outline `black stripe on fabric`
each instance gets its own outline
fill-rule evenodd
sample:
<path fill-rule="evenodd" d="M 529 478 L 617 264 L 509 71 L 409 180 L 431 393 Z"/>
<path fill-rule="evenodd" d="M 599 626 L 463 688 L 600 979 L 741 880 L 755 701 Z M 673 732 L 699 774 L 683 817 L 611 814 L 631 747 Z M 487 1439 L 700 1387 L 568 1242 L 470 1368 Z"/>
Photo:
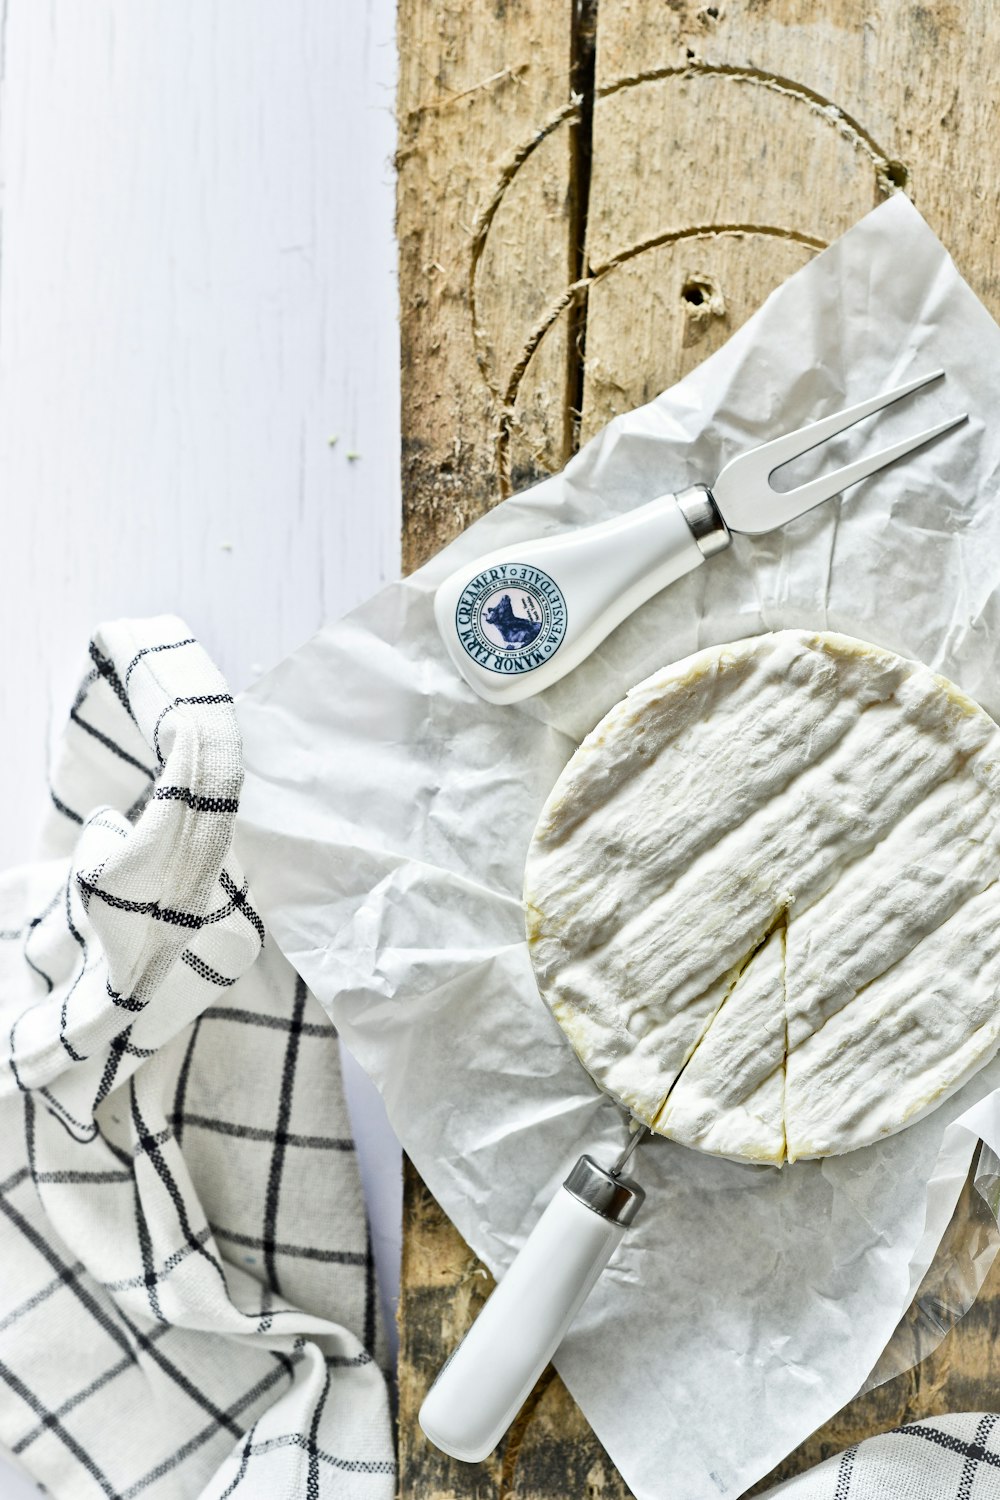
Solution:
<path fill-rule="evenodd" d="M 326 1366 L 324 1372 L 325 1376 L 323 1390 L 315 1408 L 310 1426 L 307 1451 L 309 1456 L 309 1463 L 306 1487 L 306 1500 L 320 1500 L 318 1432 L 323 1413 L 328 1399 L 331 1386 L 330 1368 Z"/>
<path fill-rule="evenodd" d="M 121 1500 L 130 1500 L 175 1468 L 219 1431 L 218 1423 L 214 1423 L 200 1431 L 168 1458 L 160 1462 L 154 1469 L 123 1492 Z M 285 1368 L 277 1368 L 269 1371 L 223 1413 L 227 1419 L 235 1418 L 262 1396 L 286 1374 Z M 245 1436 L 244 1428 L 237 1426 L 236 1430 L 241 1438 Z"/>
<path fill-rule="evenodd" d="M 321 1150 L 354 1151 L 355 1144 L 352 1138 L 335 1138 L 303 1135 L 291 1132 L 271 1131 L 265 1128 L 246 1125 L 197 1114 L 184 1113 L 182 1125 L 210 1131 L 235 1138 L 269 1143 L 274 1146 L 278 1145 L 280 1136 L 282 1145 Z M 175 1130 L 180 1121 L 172 1119 Z"/>
<path fill-rule="evenodd" d="M 154 1058 L 161 1047 L 133 1047 L 129 1040 L 121 1048 L 122 1054 L 139 1062 L 145 1062 L 149 1058 Z M 127 1038 L 132 1031 L 130 1027 L 120 1034 Z M 118 1037 L 114 1037 L 111 1041 L 117 1041 Z"/>
<path fill-rule="evenodd" d="M 126 764 L 131 765 L 152 781 L 154 774 L 153 770 L 145 765 L 109 736 L 82 718 L 75 707 L 70 711 L 70 720 Z"/>
<path fill-rule="evenodd" d="M 218 1500 L 228 1500 L 243 1481 L 246 1475 L 250 1458 L 250 1452 L 254 1434 L 259 1424 L 255 1423 L 249 1430 L 245 1436 L 240 1463 L 233 1480 L 222 1493 Z"/>
<path fill-rule="evenodd" d="M 133 1148 L 132 1156 L 135 1160 L 169 1141 L 176 1134 L 168 1123 L 161 1131 L 153 1133 L 149 1132 L 141 1135 Z"/>
<path fill-rule="evenodd" d="M 274 1251 L 281 1180 L 287 1143 L 287 1129 L 291 1113 L 292 1099 L 300 1042 L 300 1029 L 305 1006 L 306 988 L 301 976 L 296 976 L 292 1015 L 284 1057 L 273 1146 L 265 1195 L 262 1238 L 265 1271 L 269 1285 L 280 1295 Z"/>
<path fill-rule="evenodd" d="M 176 642 L 160 644 L 140 649 L 133 657 L 129 663 L 125 673 L 124 684 L 127 689 L 132 672 L 139 662 L 148 655 L 170 651 L 190 645 L 196 644 L 195 638 L 189 637 Z"/>
<path fill-rule="evenodd" d="M 144 787 L 138 796 L 124 814 L 129 823 L 134 824 L 149 802 L 153 782 Z"/>
<path fill-rule="evenodd" d="M 225 870 L 220 871 L 219 884 L 225 892 L 232 892 L 230 898 L 221 906 L 206 915 L 203 921 L 205 925 L 219 922 L 224 920 L 247 901 L 249 885 L 245 878 L 241 889 L 237 889 Z M 263 935 L 260 940 L 263 944 Z M 251 919 L 255 917 L 254 912 Z M 261 923 L 261 934 L 263 928 Z"/>
<path fill-rule="evenodd" d="M 976 1444 L 970 1444 L 959 1438 L 933 1427 L 907 1424 L 893 1430 L 897 1433 L 921 1438 L 936 1444 L 948 1450 L 979 1463 L 985 1463 L 1000 1469 L 1000 1456 Z"/>
<path fill-rule="evenodd" d="M 142 1281 L 154 1320 L 161 1324 L 166 1324 L 167 1320 L 162 1311 L 157 1288 L 160 1278 L 154 1268 L 151 1237 L 137 1179 L 133 1174 L 133 1212 L 143 1272 Z M 111 1291 L 124 1289 L 108 1285 L 105 1290 Z"/>
<path fill-rule="evenodd" d="M 97 1300 L 73 1273 L 71 1268 L 55 1251 L 49 1243 L 22 1214 L 18 1212 L 6 1198 L 0 1198 L 0 1210 L 32 1246 L 64 1280 L 75 1297 L 101 1328 L 119 1347 L 124 1353 L 134 1360 L 134 1353 L 126 1336 Z M 34 1103 L 31 1095 L 24 1095 L 25 1114 L 25 1136 L 28 1154 L 28 1162 L 33 1181 L 35 1177 L 34 1146 Z"/>
<path fill-rule="evenodd" d="M 79 1144 L 86 1144 L 95 1139 L 99 1132 L 95 1121 L 84 1122 L 77 1119 L 47 1087 L 43 1085 L 35 1089 L 46 1101 L 49 1113 L 62 1125 L 73 1141 Z M 80 1130 L 81 1134 L 75 1132 Z"/>
<path fill-rule="evenodd" d="M 375 1353 L 377 1293 L 375 1267 L 370 1229 L 366 1218 L 365 1288 L 364 1325 L 364 1336 L 363 1341 L 367 1350 L 371 1353 Z"/>
<path fill-rule="evenodd" d="M 225 1430 L 235 1437 L 242 1437 L 245 1429 L 237 1424 L 187 1377 L 185 1373 L 135 1324 L 120 1310 L 121 1317 L 139 1348 L 166 1374 L 170 1377 L 176 1387 L 187 1395 L 192 1401 L 212 1418 L 213 1426 L 212 1431 Z M 136 1487 L 132 1486 L 125 1494 L 138 1493 Z"/>
<path fill-rule="evenodd" d="M 212 968 L 202 959 L 190 950 L 186 948 L 181 955 L 181 960 L 187 964 L 197 975 L 216 988 L 228 988 L 237 982 L 237 978 L 224 976 Z"/>
<path fill-rule="evenodd" d="M 136 722 L 126 691 L 111 660 L 102 654 L 93 639 L 89 644 L 89 654 L 102 678 L 108 682 L 119 701 L 132 720 Z"/>
<path fill-rule="evenodd" d="M 262 948 L 265 942 L 265 929 L 262 921 L 247 899 L 248 884 L 245 880 L 242 889 L 238 889 L 227 871 L 223 868 L 220 872 L 219 881 L 222 888 L 230 898 L 233 904 L 251 923 L 257 932 Z"/>
<path fill-rule="evenodd" d="M 152 737 L 153 749 L 160 767 L 166 764 L 159 745 L 159 733 L 162 722 L 175 708 L 182 705 L 207 706 L 234 703 L 231 694 L 224 694 L 184 696 L 176 697 L 162 709 L 154 725 Z"/>
<path fill-rule="evenodd" d="M 130 1153 L 115 1143 L 101 1131 L 95 1119 L 95 1130 L 100 1134 L 103 1145 L 108 1151 L 128 1172 L 130 1177 L 133 1175 L 133 1158 Z"/>
<path fill-rule="evenodd" d="M 109 1500 L 121 1500 L 120 1496 L 94 1461 L 91 1455 L 67 1430 L 60 1421 L 14 1373 L 6 1364 L 0 1363 L 0 1379 L 27 1404 L 48 1430 L 56 1436 L 92 1478 Z"/>
<path fill-rule="evenodd" d="M 50 787 L 50 798 L 56 810 L 77 825 L 83 826 L 84 822 L 84 818 L 77 812 L 69 807 L 59 799 L 54 790 Z"/>
<path fill-rule="evenodd" d="M 136 1361 L 129 1359 L 120 1361 L 101 1374 L 88 1386 L 77 1392 L 55 1409 L 53 1415 L 60 1419 L 127 1370 Z M 23 1451 L 47 1431 L 47 1424 L 43 1421 L 33 1428 L 14 1444 L 11 1451 L 16 1455 L 20 1455 Z M 150 1341 L 164 1336 L 170 1330 L 170 1325 L 159 1325 L 148 1334 Z"/>
<path fill-rule="evenodd" d="M 857 1443 L 844 1451 L 840 1456 L 838 1467 L 834 1500 L 847 1500 L 849 1493 L 854 1464 L 858 1446 Z"/>
<path fill-rule="evenodd" d="M 84 676 L 78 688 L 72 707 L 77 710 L 82 706 L 89 694 L 91 686 L 100 679 L 100 672 L 93 666 Z"/>
<path fill-rule="evenodd" d="M 145 1008 L 146 1002 L 139 999 L 135 996 L 124 996 L 112 988 L 110 979 L 106 979 L 106 993 L 116 1007 L 132 1013 L 139 1013 Z"/>
<path fill-rule="evenodd" d="M 202 1014 L 204 1019 L 210 1019 L 243 1023 L 267 1028 L 288 1031 L 293 1023 L 287 1018 L 270 1014 L 260 1013 L 227 1005 L 207 1007 Z M 332 1023 L 315 1023 L 303 1021 L 299 1029 L 302 1036 L 335 1038 L 337 1034 Z"/>
<path fill-rule="evenodd" d="M 203 1017 L 199 1016 L 194 1023 L 179 1073 L 175 1092 L 172 1122 L 179 1148 L 182 1142 L 185 1119 L 184 1108 L 194 1053 Z"/>
<path fill-rule="evenodd" d="M 194 929 L 199 929 L 208 918 L 201 918 L 197 914 L 161 907 L 156 900 L 141 902 L 117 896 L 103 890 L 78 873 L 76 886 L 90 898 L 96 896 L 104 903 L 115 909 L 134 914 L 146 915 L 169 924 Z"/>
<path fill-rule="evenodd" d="M 0 1332 L 5 1330 L 27 1313 L 33 1310 L 66 1284 L 66 1276 L 60 1273 L 51 1281 L 0 1319 Z M 78 1276 L 84 1272 L 85 1268 L 81 1262 L 76 1262 L 69 1268 L 71 1275 Z"/>
<path fill-rule="evenodd" d="M 271 1287 L 264 1282 L 261 1289 L 261 1304 L 258 1316 L 257 1334 L 263 1334 L 269 1332 L 274 1321 L 273 1294 Z"/>
<path fill-rule="evenodd" d="M 35 1173 L 35 1181 L 39 1184 L 64 1185 L 90 1184 L 99 1185 L 128 1182 L 132 1181 L 132 1174 L 126 1171 L 109 1169 L 105 1170 L 62 1169 L 57 1171 Z"/>
<path fill-rule="evenodd" d="M 95 883 L 98 882 L 103 874 L 109 860 L 112 856 L 106 854 L 97 866 L 92 866 L 87 872 L 85 879 L 88 879 Z M 84 907 L 84 911 L 88 910 L 87 904 L 83 899 L 83 892 L 79 889 L 81 884 L 79 875 L 76 882 Z"/>
<path fill-rule="evenodd" d="M 0 930 L 0 941 L 17 941 L 22 935 L 25 929 L 19 928 L 17 929 L 4 929 Z"/>
<path fill-rule="evenodd" d="M 13 1190 L 31 1177 L 29 1169 L 25 1166 L 15 1171 L 11 1176 L 0 1183 L 0 1195 L 3 1195 Z"/>
<path fill-rule="evenodd" d="M 336 1456 L 318 1447 L 316 1451 L 319 1460 L 345 1472 L 396 1475 L 396 1465 L 390 1460 L 377 1460 L 345 1459 Z M 268 1453 L 282 1447 L 292 1446 L 308 1448 L 308 1439 L 300 1433 L 287 1433 L 252 1445 L 252 1456 Z"/>
<path fill-rule="evenodd" d="M 86 973 L 86 963 L 88 955 L 88 946 L 85 939 L 74 923 L 72 912 L 72 881 L 73 871 L 71 866 L 67 874 L 64 890 L 65 921 L 69 931 L 80 949 L 80 968 L 63 998 L 60 1009 L 60 1019 L 59 1036 L 61 1044 L 74 1061 L 84 1061 L 83 1057 L 73 1049 L 66 1036 L 69 1002 Z"/>
<path fill-rule="evenodd" d="M 46 994 L 51 994 L 54 988 L 54 983 L 50 976 L 37 964 L 33 960 L 27 951 L 27 940 L 22 951 L 22 956 L 30 969 L 38 976 L 42 979 L 46 986 Z"/>
<path fill-rule="evenodd" d="M 257 1317 L 259 1321 L 262 1316 L 269 1320 L 273 1320 L 279 1317 L 287 1316 L 302 1318 L 302 1309 L 292 1305 L 282 1307 L 271 1307 L 263 1310 L 238 1307 L 237 1311 L 244 1317 Z M 254 1271 L 248 1272 L 261 1288 L 262 1293 L 267 1289 L 263 1283 L 259 1281 Z M 249 1264 L 252 1259 L 244 1257 L 244 1264 Z M 385 1372 L 388 1380 L 391 1372 Z M 256 1332 L 262 1332 L 259 1327 Z"/>
<path fill-rule="evenodd" d="M 112 1088 L 120 1066 L 122 1056 L 129 1048 L 129 1039 L 131 1032 L 131 1024 L 111 1040 L 108 1056 L 102 1074 L 92 1108 L 94 1113 Z"/>
<path fill-rule="evenodd" d="M 146 915 L 169 924 L 197 930 L 204 926 L 223 921 L 236 910 L 241 910 L 258 932 L 262 946 L 264 941 L 264 928 L 260 918 L 246 900 L 248 885 L 246 881 L 239 891 L 223 870 L 219 881 L 232 897 L 222 905 L 201 917 L 195 913 L 160 907 L 157 901 L 141 902 L 118 896 L 103 890 L 94 881 L 88 881 L 81 873 L 76 875 L 76 886 L 87 899 L 96 896 L 112 908 L 133 914 Z"/>
<path fill-rule="evenodd" d="M 959 1483 L 956 1500 L 971 1500 L 972 1488 L 980 1466 L 979 1457 L 986 1453 L 986 1442 L 993 1427 L 1000 1418 L 997 1414 L 990 1413 L 984 1415 L 978 1424 L 969 1454 L 965 1456 Z"/>
<path fill-rule="evenodd" d="M 87 826 L 101 828 L 113 832 L 121 838 L 127 840 L 130 836 L 130 832 L 113 823 L 97 814 L 95 814 L 88 819 Z"/>
<path fill-rule="evenodd" d="M 25 1130 L 32 1178 L 35 1179 L 34 1154 L 34 1092 L 46 1101 L 47 1113 L 59 1123 L 76 1144 L 88 1144 L 95 1139 L 99 1131 L 95 1121 L 85 1122 L 77 1120 L 50 1091 L 47 1086 L 41 1085 L 32 1090 L 25 1090 L 25 1100 L 31 1097 L 32 1105 L 30 1116 L 26 1106 Z M 83 1133 L 76 1135 L 77 1129 Z"/>
<path fill-rule="evenodd" d="M 357 1266 L 364 1266 L 367 1257 L 361 1252 L 326 1249 L 308 1246 L 299 1246 L 282 1242 L 274 1242 L 273 1254 L 323 1263 Z M 215 1239 L 225 1240 L 244 1248 L 264 1251 L 264 1240 L 222 1227 L 213 1222 L 210 1227 Z"/>
<path fill-rule="evenodd" d="M 374 1363 L 373 1356 L 364 1349 L 352 1356 L 332 1354 L 324 1355 L 325 1363 L 331 1368 L 357 1368 Z"/>
<path fill-rule="evenodd" d="M 154 1269 L 141 1275 L 124 1278 L 113 1282 L 107 1281 L 100 1283 L 105 1290 L 113 1294 L 125 1291 L 140 1290 L 149 1285 L 157 1286 L 168 1281 L 174 1270 L 200 1248 L 211 1236 L 211 1229 L 207 1226 L 195 1236 L 196 1243 L 181 1246 L 164 1259 L 159 1270 Z"/>
<path fill-rule="evenodd" d="M 63 887 L 61 885 L 42 912 L 29 920 L 25 927 L 17 933 L 12 933 L 11 937 L 20 936 L 23 932 L 24 940 L 22 951 L 22 956 L 30 968 L 43 979 L 47 986 L 46 993 L 52 993 L 54 985 L 50 976 L 35 963 L 28 952 L 28 945 L 35 931 L 58 905 L 63 893 Z"/>
<path fill-rule="evenodd" d="M 130 1081 L 130 1101 L 133 1124 L 138 1134 L 140 1144 L 168 1194 L 175 1211 L 180 1228 L 186 1241 L 217 1273 L 228 1297 L 228 1290 L 223 1269 L 219 1261 L 205 1246 L 192 1228 L 184 1198 L 160 1148 L 162 1142 L 148 1130 L 140 1110 L 133 1076 Z"/>
<path fill-rule="evenodd" d="M 158 786 L 152 794 L 152 800 L 170 800 L 183 802 L 193 810 L 201 812 L 213 812 L 236 813 L 240 807 L 238 798 L 215 797 L 196 794 L 191 789 L 177 786 Z"/>

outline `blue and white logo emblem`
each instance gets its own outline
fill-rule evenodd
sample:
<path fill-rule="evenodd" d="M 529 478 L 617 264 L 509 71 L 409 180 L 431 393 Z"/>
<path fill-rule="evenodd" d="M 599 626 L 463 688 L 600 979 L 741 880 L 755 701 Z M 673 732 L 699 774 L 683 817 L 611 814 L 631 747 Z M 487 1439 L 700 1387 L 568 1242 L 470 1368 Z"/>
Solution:
<path fill-rule="evenodd" d="M 558 586 L 550 576 L 529 564 L 507 563 L 485 569 L 468 583 L 460 596 L 456 610 L 457 635 L 468 655 L 479 665 L 490 671 L 509 675 L 534 670 L 552 657 L 564 638 L 567 622 L 566 602 Z"/>

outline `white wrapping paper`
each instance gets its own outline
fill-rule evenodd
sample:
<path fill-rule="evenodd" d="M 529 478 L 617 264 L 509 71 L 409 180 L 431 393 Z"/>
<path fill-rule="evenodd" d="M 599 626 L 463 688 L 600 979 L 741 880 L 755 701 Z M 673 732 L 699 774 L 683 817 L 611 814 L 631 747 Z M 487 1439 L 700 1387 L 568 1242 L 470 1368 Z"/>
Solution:
<path fill-rule="evenodd" d="M 524 854 L 537 813 L 563 764 L 592 725 L 635 681 L 701 646 L 787 626 L 822 627 L 860 636 L 929 662 L 1000 717 L 996 654 L 1000 625 L 1000 332 L 912 205 L 894 196 L 781 287 L 723 349 L 657 400 L 612 422 L 559 475 L 496 509 L 421 570 L 319 635 L 250 690 L 239 706 L 248 770 L 238 845 L 269 926 L 379 1087 L 405 1149 L 473 1249 L 499 1274 L 582 1149 L 610 1163 L 626 1136 L 623 1117 L 586 1076 L 537 993 L 523 937 L 520 895 Z M 1000 1063 L 994 1063 L 930 1118 L 882 1144 L 846 1157 L 777 1170 L 716 1161 L 661 1139 L 642 1145 L 632 1170 L 648 1191 L 646 1206 L 558 1354 L 559 1370 L 639 1500 L 737 1496 L 857 1392 L 904 1311 L 947 1222 L 979 1134 L 1000 1150 Z M 593 521 L 715 475 L 735 452 L 939 365 L 947 378 L 852 433 L 849 452 L 966 410 L 970 420 L 954 433 L 782 530 L 757 540 L 743 539 L 646 605 L 584 665 L 545 694 L 514 707 L 487 706 L 456 676 L 432 623 L 433 589 L 457 564 L 504 543 Z"/>

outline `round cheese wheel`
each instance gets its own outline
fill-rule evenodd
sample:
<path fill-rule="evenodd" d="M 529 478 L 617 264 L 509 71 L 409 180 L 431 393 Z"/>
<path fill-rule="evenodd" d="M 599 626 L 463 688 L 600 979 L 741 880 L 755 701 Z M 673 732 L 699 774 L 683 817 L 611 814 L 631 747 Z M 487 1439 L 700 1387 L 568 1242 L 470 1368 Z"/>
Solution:
<path fill-rule="evenodd" d="M 995 1054 L 1000 1041 L 1000 730 L 988 715 L 945 678 L 879 647 L 835 634 L 782 631 L 704 650 L 642 682 L 599 723 L 567 764 L 544 807 L 530 845 L 524 881 L 528 939 L 540 991 L 596 1083 L 654 1131 L 715 1155 L 771 1163 L 843 1153 L 900 1130 L 940 1104 Z"/>

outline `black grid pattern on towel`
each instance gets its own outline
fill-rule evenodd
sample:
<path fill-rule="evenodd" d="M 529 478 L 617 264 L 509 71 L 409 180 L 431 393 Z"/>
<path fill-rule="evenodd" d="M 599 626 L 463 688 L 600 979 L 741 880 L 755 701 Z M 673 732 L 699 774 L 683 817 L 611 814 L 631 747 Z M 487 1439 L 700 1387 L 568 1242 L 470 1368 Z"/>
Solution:
<path fill-rule="evenodd" d="M 184 820 L 185 837 L 201 820 L 226 834 L 214 891 L 202 909 L 175 903 L 169 888 L 102 884 L 112 863 L 70 871 L 46 905 L 33 913 L 0 912 L 0 952 L 22 962 L 30 1002 L 10 1027 L 7 1062 L 15 1091 L 0 1099 L 6 1141 L 0 1161 L 0 1245 L 10 1305 L 0 1305 L 0 1438 L 43 1483 L 70 1465 L 80 1492 L 121 1500 L 175 1493 L 179 1481 L 195 1494 L 216 1471 L 221 1496 L 288 1491 L 321 1498 L 348 1491 L 388 1500 L 395 1486 L 391 1440 L 373 1453 L 371 1412 L 380 1410 L 380 1333 L 373 1259 L 349 1133 L 329 1127 L 332 1092 L 340 1100 L 335 1031 L 298 976 L 272 951 L 245 880 L 228 855 L 228 833 L 239 803 L 229 780 L 212 779 L 212 755 L 198 755 L 200 780 L 171 782 L 171 751 L 155 773 L 142 758 L 139 728 L 160 761 L 158 733 L 166 715 L 182 710 L 205 740 L 236 731 L 231 698 L 198 678 L 204 654 L 180 627 L 174 639 L 122 646 L 107 633 L 90 644 L 91 668 L 76 698 L 65 743 L 90 759 L 50 787 L 53 810 L 82 839 L 100 829 L 126 840 L 142 838 L 143 811 L 130 834 L 127 821 L 140 782 L 152 782 L 156 816 Z M 106 959 L 89 918 L 94 901 L 101 905 L 106 948 L 176 940 L 178 953 L 161 984 L 142 983 L 124 995 L 103 975 L 110 1035 L 84 1055 L 76 999 Z M 99 1236 L 101 1211 L 116 1233 L 95 1248 L 65 1244 L 49 1213 L 69 1194 L 84 1194 Z M 53 1005 L 58 1072 L 43 1083 L 31 1082 L 37 1006 Z M 113 1419 L 122 1408 L 138 1413 L 145 1401 L 150 1432 L 165 1429 L 137 1467 Z M 165 1034 L 155 1012 L 169 984 L 194 1016 L 176 1035 Z M 283 1393 L 301 1389 L 296 1426 L 276 1429 L 268 1411 Z M 203 1333 L 176 1320 L 185 1299 L 216 1301 Z M 174 1069 L 164 1113 L 162 1085 L 147 1087 L 144 1071 L 154 1057 Z M 94 1081 L 90 1116 L 64 1080 L 82 1067 Z M 240 1336 L 221 1380 L 216 1346 L 226 1326 Z M 231 973 L 207 940 L 250 954 L 238 973 Z M 295 1332 L 304 1320 L 324 1319 L 329 1331 Z M 343 1446 L 352 1429 L 363 1435 L 359 1452 Z M 103 797 L 92 797 L 87 779 L 102 784 Z M 161 705 L 149 685 L 155 663 Z M 358 1404 L 356 1428 L 344 1417 Z"/>
<path fill-rule="evenodd" d="M 1000 1413 L 960 1413 L 916 1421 L 852 1445 L 838 1455 L 779 1487 L 777 1492 L 791 1500 L 902 1500 L 1000 1500 Z"/>

